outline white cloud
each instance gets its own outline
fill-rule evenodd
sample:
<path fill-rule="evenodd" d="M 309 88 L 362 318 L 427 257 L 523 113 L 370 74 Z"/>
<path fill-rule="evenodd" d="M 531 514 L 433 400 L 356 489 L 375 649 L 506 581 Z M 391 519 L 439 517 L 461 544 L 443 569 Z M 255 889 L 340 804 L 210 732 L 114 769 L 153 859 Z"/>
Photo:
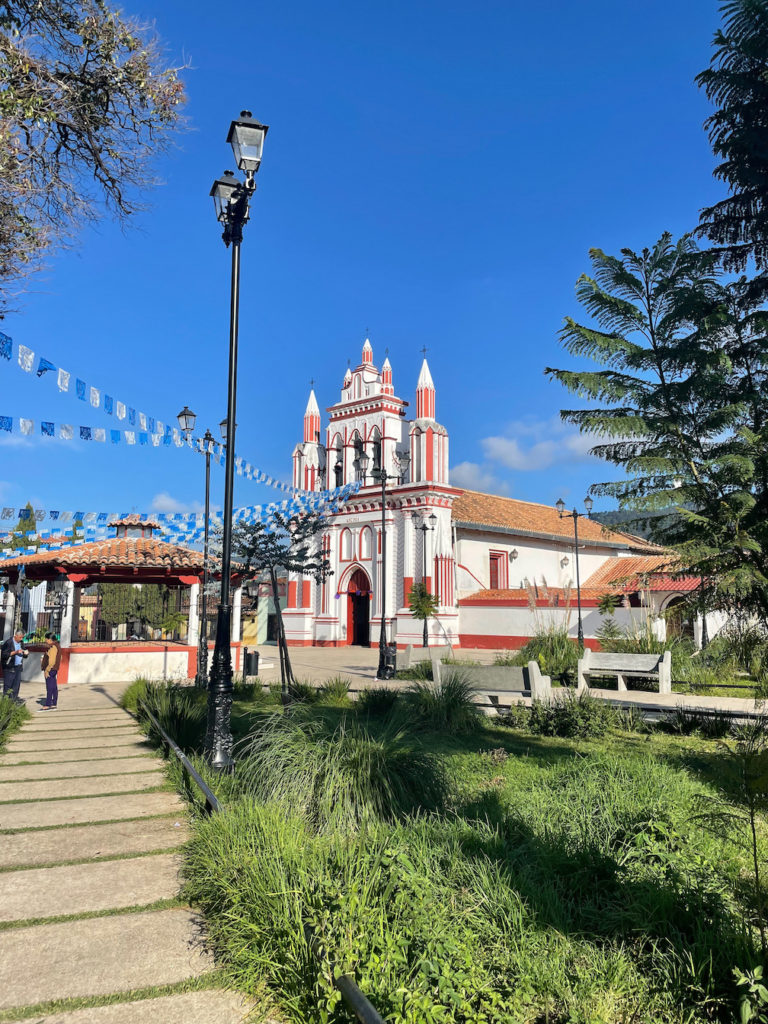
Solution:
<path fill-rule="evenodd" d="M 497 463 L 514 470 L 524 471 L 545 469 L 555 464 L 592 460 L 588 451 L 602 440 L 594 435 L 583 435 L 557 418 L 545 420 L 524 420 L 510 423 L 503 436 L 493 436 L 481 439 L 480 443 L 485 457 L 490 463 Z"/>
<path fill-rule="evenodd" d="M 499 480 L 489 468 L 473 462 L 465 461 L 455 466 L 450 469 L 450 483 L 456 486 L 488 493 L 509 494 L 509 485 Z"/>
<path fill-rule="evenodd" d="M 167 492 L 160 492 L 153 497 L 151 507 L 152 511 L 167 513 L 176 513 L 199 512 L 204 511 L 204 506 L 198 502 L 183 502 L 175 498 Z"/>

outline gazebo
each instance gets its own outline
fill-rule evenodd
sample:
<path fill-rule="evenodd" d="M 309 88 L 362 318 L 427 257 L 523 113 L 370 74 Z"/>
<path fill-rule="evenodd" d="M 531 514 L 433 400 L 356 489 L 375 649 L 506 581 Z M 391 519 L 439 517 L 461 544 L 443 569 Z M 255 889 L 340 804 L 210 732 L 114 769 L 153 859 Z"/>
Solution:
<path fill-rule="evenodd" d="M 114 538 L 20 556 L 0 562 L 0 572 L 8 578 L 4 639 L 12 635 L 21 572 L 28 582 L 47 582 L 52 617 L 48 627 L 59 633 L 62 652 L 59 683 L 72 683 L 129 680 L 139 676 L 155 679 L 187 679 L 196 675 L 199 634 L 199 605 L 204 566 L 202 552 L 165 542 L 155 535 L 161 524 L 136 514 L 109 523 L 117 531 Z M 143 590 L 146 599 L 152 593 L 157 604 L 161 600 L 170 628 L 143 627 L 139 618 L 132 620 L 129 609 L 137 604 L 126 599 L 124 620 L 116 596 L 125 593 L 128 598 Z M 232 655 L 234 670 L 240 669 L 241 587 L 233 580 Z M 39 676 L 39 659 L 29 658 L 25 664 L 23 679 Z M 103 584 L 118 584 L 124 586 L 109 589 Z M 108 595 L 111 611 L 105 610 Z"/>

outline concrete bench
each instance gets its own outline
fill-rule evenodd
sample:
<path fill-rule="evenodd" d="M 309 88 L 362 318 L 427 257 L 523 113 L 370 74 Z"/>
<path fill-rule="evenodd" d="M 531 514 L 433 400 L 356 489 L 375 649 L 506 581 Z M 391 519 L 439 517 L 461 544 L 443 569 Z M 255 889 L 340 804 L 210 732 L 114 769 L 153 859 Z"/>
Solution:
<path fill-rule="evenodd" d="M 415 647 L 409 644 L 398 658 L 397 669 L 408 669 L 421 662 L 430 661 L 434 662 L 437 659 L 450 659 L 453 654 L 453 650 L 450 645 L 425 647 Z"/>
<path fill-rule="evenodd" d="M 633 677 L 652 678 L 658 680 L 658 693 L 671 693 L 671 653 L 668 649 L 663 655 L 651 654 L 627 654 L 600 652 L 595 652 L 587 648 L 578 663 L 577 683 L 577 692 L 582 691 L 588 687 L 590 676 L 616 676 L 619 691 L 627 691 L 626 679 Z"/>
<path fill-rule="evenodd" d="M 434 663 L 434 679 L 439 682 L 447 672 L 455 670 L 471 684 L 481 698 L 485 698 L 491 707 L 497 707 L 500 703 L 509 704 L 514 699 L 529 695 L 535 700 L 549 700 L 552 696 L 551 677 L 542 675 L 537 661 L 529 661 L 526 666 L 506 666 L 444 665 L 437 659 Z"/>

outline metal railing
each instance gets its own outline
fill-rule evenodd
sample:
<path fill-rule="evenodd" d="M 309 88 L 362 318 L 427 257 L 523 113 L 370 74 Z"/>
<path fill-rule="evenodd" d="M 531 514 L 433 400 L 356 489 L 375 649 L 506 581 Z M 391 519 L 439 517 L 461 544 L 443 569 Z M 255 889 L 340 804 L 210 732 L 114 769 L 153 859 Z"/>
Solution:
<path fill-rule="evenodd" d="M 186 775 L 197 785 L 204 797 L 208 813 L 221 811 L 221 805 L 215 795 L 187 756 L 163 728 L 144 702 L 140 701 L 141 712 L 149 720 L 164 744 L 179 760 Z M 332 971 L 333 982 L 347 1006 L 354 1014 L 360 1024 L 385 1024 L 384 1020 L 357 985 L 352 974 L 338 975 Z M 315 937 L 310 935 L 309 940 L 310 947 L 318 959 L 326 959 Z"/>

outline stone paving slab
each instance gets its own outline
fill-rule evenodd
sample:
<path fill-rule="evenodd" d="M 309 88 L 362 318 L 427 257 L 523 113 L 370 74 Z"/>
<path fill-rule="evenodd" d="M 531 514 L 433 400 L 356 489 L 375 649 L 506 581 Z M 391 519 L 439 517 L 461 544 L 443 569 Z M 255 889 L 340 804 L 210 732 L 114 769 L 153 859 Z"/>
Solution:
<path fill-rule="evenodd" d="M 10 782 L 0 781 L 0 803 L 22 800 L 31 801 L 87 796 L 99 796 L 104 794 L 138 792 L 163 785 L 165 778 L 162 768 L 158 767 L 152 772 L 123 775 L 108 775 L 80 778 L 38 781 L 22 781 Z"/>
<path fill-rule="evenodd" d="M 185 804 L 177 794 L 169 792 L 134 794 L 66 800 L 42 801 L 0 805 L 0 829 L 41 828 L 59 825 L 139 818 L 183 813 Z"/>
<path fill-rule="evenodd" d="M 108 760 L 111 747 L 96 747 L 94 748 L 76 748 L 72 750 L 46 749 L 38 751 L 21 751 L 14 753 L 0 754 L 0 769 L 6 765 L 16 765 L 30 763 L 58 763 L 96 761 Z M 137 737 L 134 743 L 129 745 L 120 745 L 115 752 L 115 758 L 140 757 L 152 753 L 153 749 L 147 741 Z"/>
<path fill-rule="evenodd" d="M 109 910 L 119 910 L 134 906 L 148 906 L 160 900 L 172 899 L 178 893 L 180 860 L 176 854 L 155 854 L 149 856 L 68 866 L 45 867 L 0 873 L 0 921 L 9 922 L 37 918 L 53 917 Z"/>
<path fill-rule="evenodd" d="M 32 1005 L 50 1000 L 101 995 L 176 983 L 205 973 L 213 968 L 212 957 L 201 947 L 199 919 L 189 909 L 170 910 L 116 915 L 99 918 L 10 929 L 0 932 L 0 1010 Z"/>
<path fill-rule="evenodd" d="M 1 836 L 0 841 L 0 868 L 22 867 L 96 858 L 106 858 L 170 848 L 181 845 L 190 833 L 184 816 L 175 817 L 79 826 L 66 829 L 37 830 Z"/>
<path fill-rule="evenodd" d="M 52 721 L 48 728 L 23 728 L 13 735 L 8 742 L 8 749 L 15 745 L 34 744 L 39 745 L 50 742 L 68 742 L 83 738 L 89 740 L 103 736 L 106 741 L 118 740 L 123 737 L 135 738 L 140 733 L 135 724 L 127 723 L 106 728 L 98 724 L 90 726 L 80 726 L 75 729 L 66 729 L 62 730 L 55 728 Z M 47 712 L 48 716 L 56 712 Z"/>
<path fill-rule="evenodd" d="M 120 757 L 108 760 L 90 760 L 59 763 L 24 765 L 10 765 L 0 762 L 0 784 L 28 780 L 58 780 L 98 776 L 130 774 L 138 774 L 158 771 L 162 766 L 162 762 L 155 758 Z"/>
<path fill-rule="evenodd" d="M 106 718 L 101 717 L 91 720 L 80 717 L 76 719 L 65 719 L 57 710 L 37 713 L 36 717 L 24 724 L 23 730 L 25 734 L 40 732 L 68 732 L 95 729 L 109 731 L 120 728 L 136 728 L 136 722 L 123 715 Z"/>
<path fill-rule="evenodd" d="M 249 1006 L 239 994 L 218 990 L 204 990 L 111 1005 L 34 1018 L 34 1024 L 240 1024 L 248 1018 L 256 1024 L 260 1017 L 248 1017 Z"/>
<path fill-rule="evenodd" d="M 43 735 L 25 737 L 18 733 L 7 742 L 6 749 L 9 753 L 15 753 L 27 751 L 52 750 L 70 750 L 107 749 L 133 744 L 138 740 L 140 735 L 136 729 L 120 730 L 120 735 L 111 736 L 107 739 L 98 729 L 81 736 L 70 736 L 66 738 L 53 738 Z"/>

